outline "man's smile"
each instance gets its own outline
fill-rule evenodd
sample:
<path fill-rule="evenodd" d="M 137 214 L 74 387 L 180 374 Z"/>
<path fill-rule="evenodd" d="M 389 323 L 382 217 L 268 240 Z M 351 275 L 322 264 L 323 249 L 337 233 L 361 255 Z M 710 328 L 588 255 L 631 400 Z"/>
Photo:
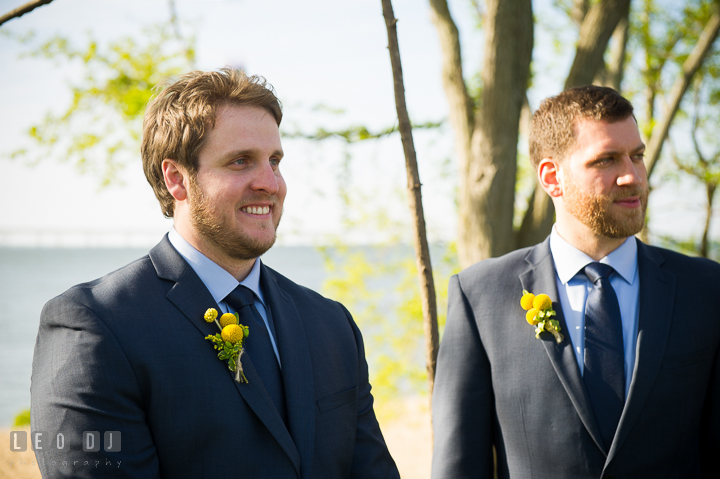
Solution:
<path fill-rule="evenodd" d="M 240 210 L 246 213 L 253 215 L 264 215 L 269 214 L 270 210 L 270 206 L 244 206 L 246 207 L 241 207 Z"/>

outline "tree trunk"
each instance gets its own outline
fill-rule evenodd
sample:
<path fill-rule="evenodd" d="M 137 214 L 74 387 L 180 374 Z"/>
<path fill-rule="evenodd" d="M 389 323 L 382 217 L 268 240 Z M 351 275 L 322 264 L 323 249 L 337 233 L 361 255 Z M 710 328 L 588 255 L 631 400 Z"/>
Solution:
<path fill-rule="evenodd" d="M 474 127 L 474 107 L 473 102 L 467 91 L 463 76 L 460 40 L 457 28 L 450 14 L 446 0 L 430 0 L 431 12 L 431 17 L 437 31 L 442 52 L 442 78 L 449 108 L 449 118 L 454 132 L 458 167 L 458 176 L 461 180 L 458 183 L 459 190 L 458 194 L 459 198 L 467 198 L 466 185 L 462 178 L 468 178 L 471 161 L 471 140 Z M 458 240 L 459 257 L 465 257 L 465 244 Z M 458 227 L 458 237 L 463 237 L 463 227 L 460 220 Z M 461 210 L 467 209 L 463 204 L 463 200 L 459 200 Z"/>
<path fill-rule="evenodd" d="M 610 54 L 610 59 L 606 73 L 605 84 L 621 93 L 621 86 L 624 74 L 625 64 L 625 60 L 629 35 L 629 8 L 627 15 L 620 20 L 612 36 L 613 44 Z"/>
<path fill-rule="evenodd" d="M 555 213 L 554 206 L 550 198 L 542 188 L 538 185 L 536 179 L 536 185 L 528 202 L 528 208 L 525 213 L 520 229 L 517 234 L 516 243 L 516 247 L 520 248 L 534 245 L 543 241 L 550 232 L 555 220 Z"/>
<path fill-rule="evenodd" d="M 604 53 L 610 38 L 622 18 L 627 18 L 629 13 L 630 0 L 601 0 L 593 5 L 585 17 L 580 28 L 578 44 L 575 58 L 565 83 L 565 89 L 583 85 L 591 84 L 597 73 L 603 64 Z"/>
<path fill-rule="evenodd" d="M 482 68 L 483 89 L 471 145 L 472 161 L 465 176 L 461 176 L 458 249 L 461 266 L 465 267 L 483 259 L 501 255 L 513 249 L 513 232 L 512 225 L 516 169 L 518 128 L 529 76 L 533 42 L 533 30 L 532 7 L 530 0 L 491 0 L 486 3 L 485 31 L 485 50 Z"/>
<path fill-rule="evenodd" d="M 428 385 L 430 402 L 432 402 L 436 364 L 439 345 L 439 335 L 438 331 L 436 297 L 428 244 L 421 194 L 421 187 L 415 149 L 412 136 L 412 131 L 406 104 L 403 78 L 396 25 L 397 21 L 394 17 L 391 0 L 382 0 L 383 14 L 385 20 L 388 36 L 388 47 L 390 55 L 393 75 L 396 106 L 402 143 L 406 161 L 408 197 L 415 230 L 414 239 L 417 265 L 421 287 L 421 298 L 426 348 L 426 360 Z"/>
<path fill-rule="evenodd" d="M 587 14 L 589 7 L 589 0 L 573 0 L 571 8 L 570 15 L 575 24 L 579 27 Z"/>

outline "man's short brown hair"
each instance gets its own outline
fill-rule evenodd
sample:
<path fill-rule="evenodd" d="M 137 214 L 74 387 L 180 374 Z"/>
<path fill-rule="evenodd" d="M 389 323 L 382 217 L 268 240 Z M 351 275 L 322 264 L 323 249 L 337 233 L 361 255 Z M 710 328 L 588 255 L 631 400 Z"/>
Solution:
<path fill-rule="evenodd" d="M 160 203 L 163 214 L 168 218 L 174 215 L 174 199 L 167 189 L 163 176 L 162 163 L 164 159 L 173 159 L 193 177 L 197 171 L 197 156 L 203 145 L 207 133 L 214 128 L 218 107 L 224 104 L 261 107 L 271 113 L 279 126 L 282 118 L 281 105 L 272 88 L 263 77 L 249 76 L 239 70 L 224 68 L 213 72 L 194 71 L 184 75 L 177 82 L 165 84 L 149 104 L 144 114 L 142 145 L 141 149 L 144 173 Z"/>
<path fill-rule="evenodd" d="M 565 91 L 554 97 L 548 98 L 542 101 L 539 108 L 533 115 L 529 139 L 529 148 L 530 158 L 533 166 L 536 171 L 540 162 L 543 158 L 562 160 L 575 143 L 577 131 L 577 122 L 581 119 L 590 119 L 598 121 L 614 122 L 624 120 L 633 114 L 633 105 L 612 88 L 589 85 L 573 88 Z"/>

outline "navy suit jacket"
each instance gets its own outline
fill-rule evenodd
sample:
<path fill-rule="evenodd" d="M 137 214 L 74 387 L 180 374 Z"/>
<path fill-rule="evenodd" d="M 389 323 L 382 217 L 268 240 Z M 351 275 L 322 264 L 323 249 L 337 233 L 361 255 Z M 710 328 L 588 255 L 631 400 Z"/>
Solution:
<path fill-rule="evenodd" d="M 614 440 L 609 449 L 604 446 L 570 341 L 558 297 L 554 265 L 547 239 L 542 244 L 478 263 L 450 279 L 448 320 L 439 354 L 433 402 L 435 441 L 432 474 L 433 479 L 493 478 L 493 446 L 496 452 L 498 478 L 572 478 L 720 478 L 720 305 L 720 264 L 637 243 L 640 281 L 637 356 L 629 392 Z M 519 302 L 523 290 L 550 295 L 565 338 L 559 345 L 548 332 L 535 339 L 534 328 L 527 323 Z"/>
<path fill-rule="evenodd" d="M 361 334 L 345 307 L 293 282 L 263 265 L 260 281 L 275 322 L 287 404 L 288 425 L 279 417 L 248 355 L 243 356 L 243 367 L 249 383 L 240 385 L 205 336 L 217 333 L 217 325 L 203 321 L 205 310 L 219 307 L 194 271 L 165 238 L 148 255 L 100 279 L 74 287 L 48 303 L 43 310 L 34 355 L 31 392 L 32 406 L 32 432 L 44 432 L 36 454 L 43 477 L 219 478 L 398 478 L 375 417 Z M 83 452 L 83 431 L 120 432 L 120 452 L 106 451 L 104 440 L 98 452 Z"/>

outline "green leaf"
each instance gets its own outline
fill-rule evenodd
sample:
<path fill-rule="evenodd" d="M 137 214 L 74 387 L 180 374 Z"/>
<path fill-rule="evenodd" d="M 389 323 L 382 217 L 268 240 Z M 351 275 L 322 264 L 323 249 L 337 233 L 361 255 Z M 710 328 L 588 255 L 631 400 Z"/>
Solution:
<path fill-rule="evenodd" d="M 47 114 L 42 122 L 34 125 L 29 129 L 27 138 L 32 148 L 25 146 L 7 155 L 24 160 L 26 164 L 35 164 L 47 158 L 61 158 L 74 164 L 79 171 L 92 173 L 100 178 L 100 185 L 108 185 L 119 181 L 117 174 L 127 164 L 133 161 L 138 151 L 142 128 L 142 117 L 145 106 L 152 97 L 154 85 L 191 69 L 184 50 L 165 23 L 144 29 L 143 35 L 123 37 L 109 42 L 99 42 L 89 33 L 84 46 L 73 45 L 67 38 L 55 36 L 28 51 L 23 55 L 50 59 L 58 63 L 74 64 L 81 77 L 70 86 L 72 100 L 60 115 Z M 193 45 L 189 45 L 190 50 L 194 51 Z"/>
<path fill-rule="evenodd" d="M 25 409 L 16 415 L 15 417 L 13 426 L 21 427 L 25 426 L 29 426 L 31 424 L 30 417 L 31 412 L 30 409 Z"/>

